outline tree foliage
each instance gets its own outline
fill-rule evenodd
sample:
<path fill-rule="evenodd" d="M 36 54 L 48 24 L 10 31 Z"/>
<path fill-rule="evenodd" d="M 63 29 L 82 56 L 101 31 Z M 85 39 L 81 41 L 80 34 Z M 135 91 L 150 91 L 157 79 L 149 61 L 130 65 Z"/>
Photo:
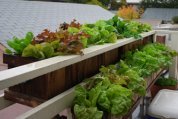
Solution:
<path fill-rule="evenodd" d="M 91 0 L 70 0 L 70 2 L 81 3 L 86 3 L 90 1 Z"/>
<path fill-rule="evenodd" d="M 107 9 L 107 8 L 103 3 L 98 0 L 88 0 L 90 1 L 86 3 L 89 4 L 97 5 L 103 8 Z"/>
<path fill-rule="evenodd" d="M 139 11 L 132 6 L 123 6 L 119 8 L 117 15 L 122 18 L 125 19 L 138 19 L 139 17 Z"/>
<path fill-rule="evenodd" d="M 172 19 L 172 21 L 175 23 L 173 24 L 178 24 L 178 16 L 174 16 Z"/>
<path fill-rule="evenodd" d="M 116 10 L 120 7 L 124 5 L 124 6 L 127 5 L 127 0 L 122 0 L 119 2 L 116 1 L 118 0 L 69 0 L 69 2 L 79 3 L 88 4 L 93 4 L 98 5 L 106 9 L 108 8 L 108 9 L 112 10 Z"/>
<path fill-rule="evenodd" d="M 99 0 L 99 3 L 100 1 L 103 5 L 108 6 L 108 5 L 110 2 L 110 0 Z"/>
<path fill-rule="evenodd" d="M 70 2 L 80 3 L 87 4 L 93 4 L 98 5 L 104 8 L 105 8 L 109 5 L 110 1 L 111 0 L 70 0 Z"/>
<path fill-rule="evenodd" d="M 178 0 L 142 0 L 141 5 L 142 7 L 147 8 L 178 8 Z"/>
<path fill-rule="evenodd" d="M 121 4 L 123 5 L 127 5 L 127 1 L 125 0 L 121 0 Z"/>

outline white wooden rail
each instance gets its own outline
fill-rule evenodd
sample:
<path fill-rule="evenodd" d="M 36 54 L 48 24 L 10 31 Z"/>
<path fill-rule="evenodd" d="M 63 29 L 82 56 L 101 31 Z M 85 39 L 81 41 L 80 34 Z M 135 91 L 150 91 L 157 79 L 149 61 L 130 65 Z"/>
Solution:
<path fill-rule="evenodd" d="M 74 93 L 74 89 L 75 89 L 74 87 L 70 89 L 49 100 L 42 104 L 27 112 L 23 114 L 16 118 L 19 119 L 50 119 L 52 118 L 60 112 L 69 107 L 70 107 L 75 96 Z M 70 118 L 72 117 L 67 117 Z"/>
<path fill-rule="evenodd" d="M 60 112 L 67 108 L 68 107 L 70 107 L 74 98 L 74 88 L 72 88 L 59 95 L 49 100 L 42 104 L 27 112 L 23 114 L 16 118 L 19 119 L 50 119 L 52 118 Z"/>
<path fill-rule="evenodd" d="M 122 46 L 135 41 L 135 39 L 133 38 L 128 38 L 120 40 L 119 40 L 115 43 L 111 43 L 109 44 L 92 46 L 83 50 L 84 54 L 83 56 L 75 55 L 63 56 L 59 56 L 51 58 L 36 62 L 21 66 L 3 71 L 0 72 L 0 90 L 4 89 L 17 84 L 30 80 L 34 78 L 42 75 L 56 70 L 67 66 L 81 61 L 86 59 L 103 53 Z M 74 88 L 72 88 L 51 99 L 47 101 L 27 112 L 19 116 L 17 119 L 49 119 L 53 117 L 57 114 L 62 111 L 66 108 L 70 106 L 74 97 Z M 0 97 L 0 109 L 1 109 L 12 104 L 12 102 L 4 100 L 3 97 Z M 141 34 L 143 38 L 155 34 L 155 31 L 151 31 Z"/>

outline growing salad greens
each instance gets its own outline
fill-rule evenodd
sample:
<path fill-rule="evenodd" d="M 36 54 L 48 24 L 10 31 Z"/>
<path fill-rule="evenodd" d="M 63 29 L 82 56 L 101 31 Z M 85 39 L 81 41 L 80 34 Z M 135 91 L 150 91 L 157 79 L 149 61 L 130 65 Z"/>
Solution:
<path fill-rule="evenodd" d="M 74 102 L 74 113 L 77 119 L 102 119 L 103 113 L 107 112 L 113 115 L 119 116 L 123 116 L 128 112 L 131 107 L 133 103 L 133 94 L 137 94 L 143 96 L 146 92 L 146 83 L 143 77 L 150 75 L 152 72 L 157 70 L 162 67 L 168 66 L 171 62 L 172 57 L 176 56 L 177 54 L 175 51 L 162 44 L 156 43 L 151 43 L 153 44 L 148 44 L 141 49 L 133 52 L 127 52 L 124 57 L 124 58 L 114 65 L 110 65 L 106 67 L 102 66 L 100 69 L 100 73 L 94 77 L 90 78 L 85 87 L 77 86 L 75 91 L 76 95 Z M 172 84 L 171 80 L 167 82 Z M 158 81 L 161 82 L 163 81 Z"/>
<path fill-rule="evenodd" d="M 79 23 L 74 20 L 70 23 L 64 23 L 60 25 L 59 29 L 58 29 L 54 32 L 52 32 L 46 29 L 43 30 L 43 32 L 34 37 L 33 33 L 29 32 L 27 33 L 25 38 L 21 39 L 15 37 L 11 40 L 8 40 L 7 42 L 8 46 L 14 50 L 6 49 L 7 54 L 15 55 L 19 55 L 23 57 L 33 57 L 39 59 L 43 59 L 59 55 L 76 54 L 83 54 L 82 49 L 83 49 L 92 45 L 101 45 L 107 43 L 115 43 L 118 39 L 126 37 L 126 38 L 133 37 L 137 39 L 141 38 L 141 37 L 140 33 L 150 31 L 151 27 L 148 25 L 144 24 L 134 21 L 129 21 L 121 20 L 116 16 L 108 20 L 98 20 L 96 23 L 92 24 L 81 24 Z M 51 44 L 54 44 L 55 42 L 55 47 Z"/>
<path fill-rule="evenodd" d="M 50 43 L 46 42 L 39 44 L 31 45 L 31 44 L 26 47 L 23 51 L 22 56 L 25 57 L 34 57 L 40 59 L 48 58 L 56 55 L 57 52 L 54 51 L 60 47 L 59 45 L 59 41 L 55 40 L 57 41 L 54 41 Z"/>
<path fill-rule="evenodd" d="M 136 93 L 141 94 L 139 95 L 144 95 L 145 93 L 146 85 L 145 85 L 146 83 L 144 79 L 138 75 L 138 73 L 132 69 L 127 66 L 127 64 L 123 63 L 125 62 L 121 60 L 118 64 L 114 65 L 111 65 L 107 67 L 103 67 L 100 69 L 101 75 L 102 75 L 108 78 L 112 83 L 121 85 L 128 88 L 129 89 Z M 119 68 L 116 67 L 119 66 Z"/>
<path fill-rule="evenodd" d="M 28 32 L 28 34 L 27 32 L 25 38 L 20 39 L 16 37 L 12 37 L 14 38 L 12 40 L 8 40 L 7 43 L 12 49 L 13 47 L 13 49 L 16 55 L 17 54 L 22 54 L 23 50 L 31 43 L 34 36 L 32 32 Z M 6 49 L 6 52 L 12 54 L 14 54 L 13 51 L 9 50 L 11 49 Z"/>
<path fill-rule="evenodd" d="M 121 60 L 118 64 L 119 66 L 119 68 L 117 72 L 118 74 L 119 75 L 128 77 L 129 80 L 127 85 L 125 86 L 130 89 L 134 92 L 139 94 L 140 95 L 145 95 L 146 91 L 146 84 L 145 80 L 141 77 L 139 76 L 138 72 L 137 72 L 128 66 L 125 62 Z"/>
<path fill-rule="evenodd" d="M 173 50 L 172 50 L 164 45 L 162 44 L 157 43 L 153 44 L 150 44 L 145 46 L 142 50 L 138 51 L 138 50 L 133 53 L 129 52 L 125 55 L 125 60 L 126 64 L 130 65 L 134 70 L 138 72 L 140 76 L 145 77 L 149 75 L 153 72 L 159 69 L 161 67 L 159 66 L 165 67 L 171 64 L 172 57 L 176 56 L 178 54 Z"/>
<path fill-rule="evenodd" d="M 99 107 L 108 112 L 114 115 L 118 115 L 121 116 L 127 113 L 132 105 L 132 95 L 133 95 L 132 91 L 126 88 L 121 86 L 122 85 L 115 84 L 110 85 L 106 90 L 105 90 L 101 93 L 98 99 L 98 103 Z"/>
<path fill-rule="evenodd" d="M 74 112 L 76 116 L 77 119 L 101 119 L 103 114 L 103 112 L 98 110 L 97 107 L 88 107 L 88 108 L 83 106 L 75 105 L 74 108 L 75 112 Z"/>
<path fill-rule="evenodd" d="M 85 32 L 90 35 L 89 39 L 88 40 L 88 45 L 97 44 L 112 43 L 116 42 L 117 38 L 117 36 L 115 32 L 116 31 L 115 27 L 106 23 L 106 21 L 102 20 L 97 21 L 95 24 L 86 24 L 82 26 L 81 30 Z"/>
<path fill-rule="evenodd" d="M 139 22 L 134 21 L 130 21 L 124 20 L 121 19 L 116 16 L 112 17 L 114 18 L 108 20 L 107 22 L 106 20 L 107 23 L 113 26 L 118 30 L 116 31 L 118 35 L 120 35 L 121 38 L 126 37 L 126 38 L 133 37 L 137 39 L 140 39 L 141 37 L 140 33 L 145 32 L 147 32 L 151 30 L 151 26 L 147 24 L 143 24 Z"/>
<path fill-rule="evenodd" d="M 167 78 L 162 77 L 158 78 L 158 79 L 155 84 L 159 86 L 176 86 L 178 82 L 176 81 L 178 80 L 171 78 Z"/>
<path fill-rule="evenodd" d="M 95 119 L 94 117 L 98 117 L 96 119 L 101 119 L 103 114 L 103 110 L 115 115 L 123 115 L 127 113 L 127 112 L 130 108 L 132 104 L 132 95 L 133 95 L 132 91 L 118 84 L 111 84 L 108 78 L 104 77 L 96 77 L 92 80 L 96 80 L 94 81 L 99 83 L 96 84 L 92 82 L 89 83 L 90 87 L 92 84 L 92 87 L 88 88 L 86 86 L 86 90 L 85 88 L 81 86 L 77 86 L 76 89 L 76 96 L 74 100 L 74 114 L 76 115 L 77 119 L 86 119 L 84 118 L 91 119 Z M 92 109 L 94 110 L 89 110 Z M 82 112 L 83 110 L 83 114 Z"/>

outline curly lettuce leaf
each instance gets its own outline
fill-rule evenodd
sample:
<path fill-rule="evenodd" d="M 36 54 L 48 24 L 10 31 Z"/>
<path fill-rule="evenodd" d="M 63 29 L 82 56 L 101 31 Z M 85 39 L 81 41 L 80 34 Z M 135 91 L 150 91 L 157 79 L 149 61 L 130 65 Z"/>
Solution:
<path fill-rule="evenodd" d="M 45 57 L 44 53 L 40 50 L 39 49 L 38 47 L 30 44 L 31 45 L 29 45 L 23 50 L 22 57 L 33 57 L 39 59 L 44 59 Z"/>
<path fill-rule="evenodd" d="M 45 58 L 47 58 L 52 57 L 54 53 L 54 49 L 51 45 L 50 43 L 45 43 L 41 44 L 42 46 L 42 51 L 45 56 Z"/>
<path fill-rule="evenodd" d="M 74 107 L 74 113 L 77 119 L 102 119 L 103 113 L 103 112 L 98 110 L 97 107 L 88 107 L 80 106 L 76 104 Z"/>
<path fill-rule="evenodd" d="M 130 108 L 132 104 L 132 95 L 133 95 L 131 90 L 128 89 L 116 84 L 112 84 L 107 90 L 103 91 L 98 100 L 98 104 L 100 107 L 102 109 L 111 113 L 111 114 L 121 116 L 127 113 Z"/>
<path fill-rule="evenodd" d="M 8 46 L 12 48 L 15 52 L 16 55 L 17 54 L 22 54 L 23 50 L 32 42 L 33 37 L 34 37 L 32 32 L 27 32 L 25 38 L 20 39 L 16 37 L 13 37 L 13 39 L 7 41 Z M 10 49 L 5 51 L 8 51 L 5 53 L 9 53 Z M 14 54 L 14 53 L 10 53 L 10 54 Z"/>

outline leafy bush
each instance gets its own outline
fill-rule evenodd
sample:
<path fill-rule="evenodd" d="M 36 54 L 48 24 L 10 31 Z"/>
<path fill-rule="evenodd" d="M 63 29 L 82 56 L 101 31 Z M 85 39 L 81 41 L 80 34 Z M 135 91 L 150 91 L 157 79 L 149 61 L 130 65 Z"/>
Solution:
<path fill-rule="evenodd" d="M 124 7 L 119 8 L 117 15 L 122 18 L 125 19 L 135 19 L 139 18 L 139 12 L 132 6 L 122 6 Z"/>
<path fill-rule="evenodd" d="M 99 3 L 100 1 L 103 5 L 108 6 L 108 5 L 110 2 L 110 0 L 99 0 Z"/>
<path fill-rule="evenodd" d="M 155 84 L 159 86 L 176 86 L 177 85 L 177 81 L 175 79 L 169 78 L 160 77 L 156 82 Z"/>
<path fill-rule="evenodd" d="M 108 7 L 105 7 L 109 4 L 109 0 L 70 0 L 70 2 L 80 3 L 87 4 L 92 4 L 100 6 L 106 9 Z"/>
<path fill-rule="evenodd" d="M 178 24 L 178 16 L 174 16 L 172 19 L 172 21 L 176 24 Z"/>
<path fill-rule="evenodd" d="M 110 10 L 119 10 L 117 9 L 123 5 L 119 2 L 114 1 L 116 0 L 111 0 L 110 5 Z"/>
<path fill-rule="evenodd" d="M 69 0 L 69 2 L 81 3 L 86 4 L 93 4 L 98 5 L 106 9 L 109 7 L 111 7 L 108 9 L 117 10 L 120 6 L 125 5 L 126 5 L 126 0 L 121 0 L 121 2 L 117 2 L 117 0 Z"/>

